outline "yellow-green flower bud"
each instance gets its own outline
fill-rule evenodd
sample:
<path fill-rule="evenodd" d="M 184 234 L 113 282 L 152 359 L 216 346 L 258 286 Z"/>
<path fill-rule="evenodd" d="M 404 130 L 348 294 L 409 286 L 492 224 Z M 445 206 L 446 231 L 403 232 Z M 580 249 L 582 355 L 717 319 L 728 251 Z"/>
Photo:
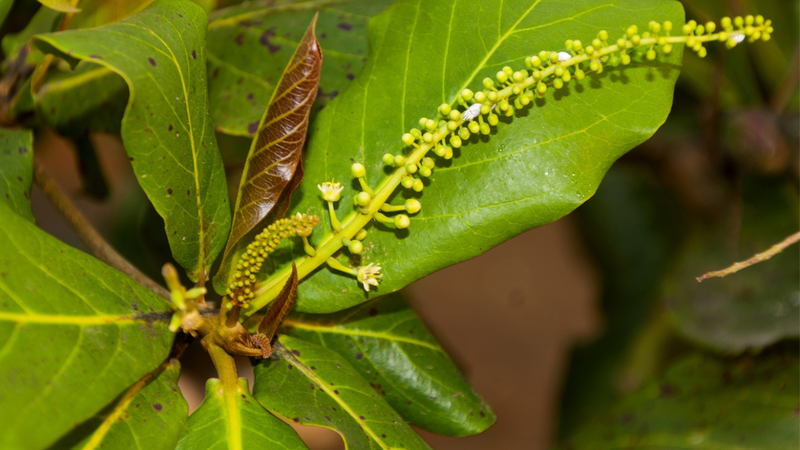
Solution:
<path fill-rule="evenodd" d="M 667 44 L 663 46 L 662 50 L 664 54 L 670 54 L 672 50 L 672 46 L 669 44 Z M 627 59 L 630 61 L 630 58 Z"/>
<path fill-rule="evenodd" d="M 740 16 L 738 16 L 734 18 L 734 24 L 737 26 L 735 27 L 742 28 L 744 25 L 744 19 Z"/>
<path fill-rule="evenodd" d="M 357 232 L 355 236 L 355 239 L 361 241 L 362 241 L 367 237 L 367 233 L 366 229 L 363 229 L 363 228 Z"/>
<path fill-rule="evenodd" d="M 453 155 L 453 149 L 450 147 L 445 147 L 445 155 L 442 157 L 446 160 L 448 160 L 452 159 Z"/>
<path fill-rule="evenodd" d="M 505 83 L 508 79 L 508 75 L 503 71 L 498 71 L 496 74 L 496 78 L 498 82 L 503 83 Z"/>
<path fill-rule="evenodd" d="M 598 38 L 603 41 L 607 41 L 608 39 L 608 32 L 605 30 L 601 30 L 598 34 Z"/>
<path fill-rule="evenodd" d="M 484 92 L 480 91 L 479 91 L 474 94 L 474 98 L 476 102 L 481 103 L 482 103 L 486 100 L 486 96 Z"/>
<path fill-rule="evenodd" d="M 480 129 L 480 126 L 478 122 L 476 121 L 471 121 L 470 123 L 469 121 L 468 127 L 469 131 L 473 133 L 478 133 Z"/>
<path fill-rule="evenodd" d="M 363 252 L 363 243 L 358 240 L 351 240 L 350 244 L 348 247 L 349 251 L 354 254 L 359 255 Z"/>
<path fill-rule="evenodd" d="M 583 80 L 585 76 L 585 72 L 579 68 L 575 70 L 575 77 L 577 81 Z"/>
<path fill-rule="evenodd" d="M 573 43 L 573 50 L 577 52 L 579 52 L 582 48 L 582 44 L 580 40 L 574 40 Z"/>
<path fill-rule="evenodd" d="M 394 162 L 395 166 L 400 167 L 401 167 L 405 165 L 405 160 L 404 156 L 400 155 L 396 155 L 394 158 Z"/>
<path fill-rule="evenodd" d="M 419 172 L 420 176 L 424 177 L 428 177 L 432 174 L 432 170 L 429 168 L 425 166 L 421 166 L 423 167 L 420 167 Z"/>
<path fill-rule="evenodd" d="M 427 130 L 432 131 L 436 129 L 436 125 L 437 125 L 436 121 L 429 119 L 427 119 L 424 125 Z"/>
<path fill-rule="evenodd" d="M 649 60 L 654 60 L 656 57 L 656 53 L 653 49 L 649 49 L 646 53 L 646 58 Z"/>
<path fill-rule="evenodd" d="M 394 224 L 397 228 L 402 229 L 407 228 L 410 224 L 410 220 L 408 216 L 403 214 L 400 214 L 394 217 Z"/>
<path fill-rule="evenodd" d="M 404 176 L 401 181 L 402 186 L 407 189 L 411 188 L 413 186 L 414 182 L 414 178 L 410 176 Z"/>
<path fill-rule="evenodd" d="M 447 117 L 451 110 L 451 108 L 449 104 L 444 103 L 440 105 L 438 109 L 440 113 L 441 114 L 446 117 Z"/>
<path fill-rule="evenodd" d="M 422 180 L 420 179 L 415 179 L 413 184 L 412 189 L 417 192 L 421 192 L 424 188 L 424 184 Z"/>
<path fill-rule="evenodd" d="M 467 101 L 471 100 L 473 96 L 473 92 L 469 89 L 463 89 L 460 94 L 463 100 Z"/>
<path fill-rule="evenodd" d="M 356 178 L 366 177 L 366 172 L 365 167 L 361 164 L 359 163 L 355 163 L 351 165 L 351 175 Z"/>
<path fill-rule="evenodd" d="M 421 131 L 420 130 L 416 128 L 412 128 L 409 132 L 415 139 L 421 139 L 422 135 Z"/>
<path fill-rule="evenodd" d="M 463 127 L 459 129 L 458 133 L 459 137 L 463 140 L 468 140 L 470 136 L 470 131 L 465 127 Z"/>
<path fill-rule="evenodd" d="M 663 27 L 665 31 L 669 32 L 673 29 L 673 25 L 671 21 L 666 21 L 663 23 Z"/>
<path fill-rule="evenodd" d="M 496 126 L 498 124 L 499 120 L 498 116 L 497 115 L 492 113 L 493 114 L 489 114 L 487 118 L 488 123 L 492 126 Z"/>
<path fill-rule="evenodd" d="M 371 202 L 372 198 L 370 194 L 366 192 L 362 191 L 362 192 L 357 193 L 356 200 L 359 206 L 366 206 Z"/>
<path fill-rule="evenodd" d="M 446 151 L 444 146 L 441 144 L 437 144 L 435 148 L 434 147 L 434 152 L 436 155 L 441 157 L 444 156 L 445 152 Z"/>
<path fill-rule="evenodd" d="M 571 79 L 571 75 L 568 71 L 564 73 L 561 78 L 566 83 L 570 81 Z"/>
<path fill-rule="evenodd" d="M 448 116 L 450 120 L 457 121 L 461 119 L 461 112 L 457 110 L 452 110 L 449 114 Z"/>
<path fill-rule="evenodd" d="M 626 54 L 624 55 L 623 55 L 621 59 L 621 63 L 624 65 L 626 65 L 630 64 L 631 60 L 631 59 L 630 55 Z"/>
<path fill-rule="evenodd" d="M 712 32 L 713 34 L 716 29 L 716 24 L 713 22 L 710 21 L 706 23 L 705 28 L 707 32 L 711 34 Z"/>
<path fill-rule="evenodd" d="M 415 214 L 420 211 L 421 207 L 421 203 L 418 200 L 414 199 L 407 199 L 405 202 L 405 207 L 406 211 L 410 214 Z"/>
<path fill-rule="evenodd" d="M 425 143 L 429 143 L 433 142 L 433 135 L 429 132 L 427 132 L 423 134 L 422 138 Z"/>
<path fill-rule="evenodd" d="M 540 58 L 537 56 L 533 56 L 530 58 L 531 64 L 531 66 L 534 68 L 541 66 L 542 62 Z"/>
<path fill-rule="evenodd" d="M 388 153 L 383 156 L 383 160 L 384 164 L 390 166 L 394 166 L 394 156 L 391 154 Z"/>
<path fill-rule="evenodd" d="M 402 137 L 402 142 L 407 146 L 411 145 L 413 144 L 415 140 L 413 136 L 409 133 L 405 133 Z"/>
<path fill-rule="evenodd" d="M 557 78 L 553 80 L 553 85 L 555 89 L 560 89 L 562 88 L 564 84 L 562 79 L 558 78 Z"/>
<path fill-rule="evenodd" d="M 454 148 L 460 148 L 462 144 L 460 137 L 455 135 L 450 138 L 450 145 Z"/>
<path fill-rule="evenodd" d="M 418 168 L 416 165 L 417 164 L 410 163 L 406 165 L 406 172 L 410 174 L 413 174 L 417 172 Z"/>
<path fill-rule="evenodd" d="M 435 166 L 435 162 L 432 158 L 428 157 L 424 157 L 422 161 L 422 165 L 429 168 L 433 169 Z"/>
<path fill-rule="evenodd" d="M 617 42 L 617 45 L 619 49 L 625 49 L 627 46 L 627 42 L 624 38 L 620 38 Z"/>
<path fill-rule="evenodd" d="M 490 92 L 487 94 L 487 98 L 490 102 L 494 102 L 493 103 L 497 101 L 498 97 L 496 92 Z"/>
<path fill-rule="evenodd" d="M 459 126 L 458 122 L 454 121 L 450 121 L 447 123 L 447 127 L 449 131 L 455 131 Z"/>
<path fill-rule="evenodd" d="M 720 23 L 723 28 L 724 29 L 729 31 L 732 30 L 732 25 L 730 17 L 723 17 L 720 22 Z"/>
<path fill-rule="evenodd" d="M 487 89 L 493 89 L 494 87 L 494 82 L 490 77 L 489 79 L 488 77 L 483 79 L 483 86 Z"/>

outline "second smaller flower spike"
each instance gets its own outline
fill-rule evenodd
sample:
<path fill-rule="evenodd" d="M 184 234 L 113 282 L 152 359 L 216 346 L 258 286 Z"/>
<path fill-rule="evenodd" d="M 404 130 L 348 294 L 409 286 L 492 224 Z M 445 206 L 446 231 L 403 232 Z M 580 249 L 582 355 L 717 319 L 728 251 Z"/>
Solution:
<path fill-rule="evenodd" d="M 322 192 L 322 197 L 325 201 L 334 202 L 338 201 L 340 199 L 342 190 L 345 189 L 339 183 L 333 181 L 329 182 L 325 182 L 321 185 L 318 185 L 319 190 Z"/>
<path fill-rule="evenodd" d="M 364 288 L 368 293 L 370 289 L 369 286 L 372 285 L 377 287 L 379 283 L 377 279 L 382 277 L 381 270 L 381 266 L 371 263 L 366 266 L 359 267 L 357 271 L 357 280 L 363 284 Z"/>

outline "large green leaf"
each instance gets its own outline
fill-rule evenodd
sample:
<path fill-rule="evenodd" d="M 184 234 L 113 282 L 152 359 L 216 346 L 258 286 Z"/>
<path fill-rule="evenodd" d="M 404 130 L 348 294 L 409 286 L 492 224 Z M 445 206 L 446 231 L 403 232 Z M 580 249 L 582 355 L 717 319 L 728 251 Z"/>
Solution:
<path fill-rule="evenodd" d="M 296 2 L 253 1 L 222 10 L 212 15 L 208 33 L 209 89 L 213 122 L 218 131 L 236 135 L 254 135 L 264 110 L 282 73 L 315 13 L 318 10 L 317 35 L 323 48 L 325 60 L 322 69 L 319 94 L 313 112 L 317 111 L 344 90 L 363 66 L 367 52 L 367 24 L 370 18 L 390 5 L 395 0 L 324 0 L 320 1 Z"/>
<path fill-rule="evenodd" d="M 72 62 L 87 60 L 115 71 L 125 79 L 130 93 L 130 99 L 122 123 L 122 137 L 139 183 L 164 219 L 171 249 L 176 260 L 185 267 L 193 280 L 205 280 L 210 265 L 225 243 L 230 224 L 230 212 L 223 168 L 209 116 L 205 66 L 205 12 L 187 0 L 157 0 L 137 15 L 105 27 L 36 36 L 34 41 L 41 50 L 56 54 Z"/>
<path fill-rule="evenodd" d="M 335 351 L 349 363 L 404 419 L 419 427 L 435 433 L 452 436 L 465 436 L 480 433 L 493 424 L 496 418 L 493 411 L 474 390 L 409 305 L 399 294 L 392 294 L 332 315 L 301 314 L 292 316 L 283 323 L 290 335 Z"/>
<path fill-rule="evenodd" d="M 166 324 L 170 307 L 166 301 L 122 274 L 84 253 L 68 246 L 41 231 L 0 203 L 0 298 L 0 383 L 3 387 L 0 397 L 0 420 L 4 430 L 0 435 L 0 449 L 43 449 L 55 440 L 111 402 L 122 391 L 159 365 L 167 356 L 173 337 Z"/>
<path fill-rule="evenodd" d="M 797 380 L 800 376 L 796 347 L 791 352 L 760 358 L 750 361 L 725 361 L 697 354 L 687 358 L 674 366 L 661 381 L 653 383 L 627 398 L 609 412 L 589 422 L 567 441 L 565 448 L 586 450 L 631 448 L 672 449 L 734 449 L 773 450 L 795 448 L 800 440 L 800 425 L 797 412 L 800 393 Z"/>
<path fill-rule="evenodd" d="M 332 428 L 342 436 L 349 450 L 376 449 L 429 449 L 427 445 L 359 374 L 344 358 L 329 349 L 282 334 L 276 352 L 278 359 L 263 360 L 254 365 L 254 397 L 273 413 L 296 423 Z"/>
<path fill-rule="evenodd" d="M 178 388 L 177 380 L 180 374 L 180 365 L 176 359 L 163 364 L 155 371 L 145 376 L 128 389 L 120 398 L 57 442 L 49 450 L 63 449 L 90 450 L 101 449 L 174 450 L 188 414 L 188 405 Z"/>
<path fill-rule="evenodd" d="M 190 416 L 176 449 L 183 450 L 193 450 L 197 449 L 218 450 L 266 449 L 273 450 L 308 450 L 290 426 L 268 412 L 250 395 L 246 380 L 241 378 L 235 390 L 225 390 L 220 380 L 214 378 L 207 381 L 205 399 L 198 409 Z"/>
<path fill-rule="evenodd" d="M 782 339 L 800 336 L 800 289 L 800 246 L 793 245 L 771 259 L 722 278 L 712 278 L 699 283 L 694 279 L 709 271 L 722 269 L 767 249 L 797 231 L 800 226 L 799 200 L 795 183 L 777 180 L 745 179 L 742 183 L 741 213 L 741 229 L 737 241 L 731 242 L 725 227 L 710 230 L 695 240 L 693 248 L 686 254 L 670 278 L 665 291 L 666 302 L 680 331 L 692 340 L 726 353 L 738 353 L 748 350 L 757 350 Z"/>
<path fill-rule="evenodd" d="M 85 62 L 72 72 L 57 72 L 48 78 L 36 94 L 36 106 L 40 119 L 47 125 L 66 136 L 80 136 L 89 131 L 97 131 L 114 134 L 119 134 L 124 111 L 128 102 L 128 87 L 123 78 L 108 68 Z"/>
<path fill-rule="evenodd" d="M 668 115 L 682 51 L 679 47 L 668 57 L 650 63 L 637 54 L 631 66 L 605 69 L 602 74 L 568 86 L 523 110 L 511 120 L 504 120 L 490 137 L 473 136 L 452 161 L 439 163 L 422 194 L 409 190 L 395 195 L 391 203 L 397 204 L 407 197 L 421 197 L 422 211 L 411 219 L 410 229 L 398 231 L 380 225 L 370 228 L 361 264 L 380 262 L 384 274 L 379 287 L 365 294 L 353 278 L 323 267 L 300 285 L 297 310 L 309 312 L 336 311 L 398 289 L 431 272 L 475 256 L 524 231 L 551 222 L 567 214 L 592 195 L 610 164 L 632 147 L 650 137 Z M 337 208 L 340 220 L 356 214 L 351 201 L 358 185 L 350 180 L 349 168 L 354 160 L 365 164 L 368 181 L 374 186 L 387 177 L 381 161 L 384 153 L 402 153 L 401 134 L 417 124 L 420 117 L 433 117 L 438 104 L 451 101 L 462 88 L 478 89 L 484 76 L 492 76 L 506 64 L 524 69 L 524 58 L 541 50 L 561 50 L 567 37 L 589 41 L 603 28 L 616 38 L 632 23 L 644 27 L 652 20 L 671 20 L 679 29 L 684 17 L 677 1 L 591 0 L 578 2 L 563 0 L 501 0 L 476 2 L 401 0 L 370 22 L 370 59 L 350 88 L 322 111 L 312 127 L 305 166 L 306 176 L 293 211 L 328 216 L 316 185 L 333 177 L 346 186 Z M 317 244 L 330 236 L 331 228 L 326 219 L 311 238 Z M 288 274 L 286 262 L 268 287 L 282 282 Z M 298 272 L 304 277 L 313 268 L 298 261 Z"/>
<path fill-rule="evenodd" d="M 3 203 L 16 213 L 34 223 L 34 219 L 31 209 L 30 196 L 33 174 L 33 135 L 31 130 L 15 130 L 0 128 L 0 181 L 0 203 Z"/>

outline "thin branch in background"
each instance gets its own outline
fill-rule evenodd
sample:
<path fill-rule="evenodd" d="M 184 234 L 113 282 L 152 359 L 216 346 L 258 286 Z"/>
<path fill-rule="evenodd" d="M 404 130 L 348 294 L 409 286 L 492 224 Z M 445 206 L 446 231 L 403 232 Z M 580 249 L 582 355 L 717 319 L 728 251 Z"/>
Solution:
<path fill-rule="evenodd" d="M 34 177 L 36 182 L 42 189 L 49 200 L 60 213 L 72 229 L 95 257 L 126 274 L 144 286 L 166 299 L 170 299 L 170 293 L 163 287 L 148 277 L 115 250 L 97 231 L 49 175 L 42 168 L 35 160 L 34 165 Z"/>
<path fill-rule="evenodd" d="M 737 272 L 745 268 L 760 262 L 768 260 L 791 245 L 800 241 L 800 231 L 788 237 L 779 243 L 774 245 L 766 251 L 755 255 L 752 257 L 744 261 L 738 262 L 723 270 L 709 272 L 701 276 L 696 278 L 698 282 L 714 277 L 723 277 Z"/>

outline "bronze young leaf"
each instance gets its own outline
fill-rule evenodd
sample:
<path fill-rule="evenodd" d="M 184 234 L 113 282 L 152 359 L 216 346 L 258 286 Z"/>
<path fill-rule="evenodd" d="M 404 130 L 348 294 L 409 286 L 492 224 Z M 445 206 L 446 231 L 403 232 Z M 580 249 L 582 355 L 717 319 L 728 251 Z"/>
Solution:
<path fill-rule="evenodd" d="M 258 334 L 252 335 L 251 339 L 254 346 L 260 347 L 262 351 L 262 357 L 265 358 L 269 357 L 273 351 L 270 343 L 280 325 L 286 317 L 294 304 L 296 298 L 299 279 L 295 263 L 292 263 L 292 273 L 276 299 L 272 302 L 259 323 L 258 330 Z"/>
<path fill-rule="evenodd" d="M 307 131 L 309 113 L 317 94 L 323 55 L 314 34 L 316 16 L 302 39 L 275 89 L 265 114 L 262 118 L 249 152 L 243 173 L 236 202 L 232 228 L 225 252 L 226 257 L 241 238 L 250 231 L 271 212 L 281 197 L 288 186 L 295 187 L 292 181 L 300 161 Z"/>

